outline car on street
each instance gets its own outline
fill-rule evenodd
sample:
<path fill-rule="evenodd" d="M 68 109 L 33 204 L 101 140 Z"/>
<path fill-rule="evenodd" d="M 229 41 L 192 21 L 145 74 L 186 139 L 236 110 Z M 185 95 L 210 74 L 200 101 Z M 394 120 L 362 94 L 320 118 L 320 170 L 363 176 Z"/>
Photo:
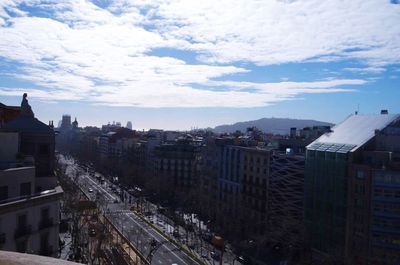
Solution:
<path fill-rule="evenodd" d="M 88 190 L 91 194 L 94 190 L 92 188 L 89 188 Z"/>
<path fill-rule="evenodd" d="M 241 263 L 243 264 L 247 264 L 247 259 L 243 256 L 240 256 L 236 257 L 236 260 Z"/>

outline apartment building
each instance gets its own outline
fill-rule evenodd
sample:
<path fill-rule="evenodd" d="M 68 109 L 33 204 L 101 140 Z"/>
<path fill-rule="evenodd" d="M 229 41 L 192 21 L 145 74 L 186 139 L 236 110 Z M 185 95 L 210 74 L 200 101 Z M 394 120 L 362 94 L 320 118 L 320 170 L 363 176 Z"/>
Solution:
<path fill-rule="evenodd" d="M 35 192 L 36 182 L 34 161 L 33 157 L 29 156 L 17 159 L 18 148 L 9 149 L 9 154 L 13 154 L 13 159 L 9 157 L 0 156 L 0 249 L 5 250 L 32 253 L 36 254 L 57 257 L 59 244 L 58 232 L 60 199 L 62 195 L 62 191 L 59 186 L 52 189 L 44 190 L 40 192 Z M 0 134 L 0 142 L 18 147 L 19 143 L 19 133 L 0 133 Z"/>
<path fill-rule="evenodd" d="M 59 241 L 59 218 L 60 200 L 63 193 L 61 187 L 57 185 L 56 177 L 54 173 L 54 131 L 48 126 L 36 119 L 24 95 L 21 107 L 21 114 L 16 118 L 2 125 L 0 129 L 0 246 L 2 250 L 23 252 L 58 257 Z"/>

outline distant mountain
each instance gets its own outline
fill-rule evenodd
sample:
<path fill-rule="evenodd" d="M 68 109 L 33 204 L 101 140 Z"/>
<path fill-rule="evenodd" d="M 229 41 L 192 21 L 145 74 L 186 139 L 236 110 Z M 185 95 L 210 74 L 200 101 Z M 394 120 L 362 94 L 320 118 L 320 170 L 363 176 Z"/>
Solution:
<path fill-rule="evenodd" d="M 238 122 L 234 124 L 230 125 L 222 125 L 214 127 L 214 132 L 221 133 L 230 133 L 234 132 L 238 130 L 244 132 L 245 132 L 247 128 L 255 126 L 260 130 L 266 133 L 283 134 L 289 134 L 291 127 L 296 127 L 297 129 L 301 129 L 305 127 L 320 126 L 334 126 L 330 123 L 313 120 L 292 119 L 286 118 L 263 118 L 261 119 L 252 121 Z"/>

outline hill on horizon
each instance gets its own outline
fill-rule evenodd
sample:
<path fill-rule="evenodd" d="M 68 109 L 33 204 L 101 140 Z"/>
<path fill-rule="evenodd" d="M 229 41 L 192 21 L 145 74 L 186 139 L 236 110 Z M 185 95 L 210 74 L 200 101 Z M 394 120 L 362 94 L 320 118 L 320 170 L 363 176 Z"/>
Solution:
<path fill-rule="evenodd" d="M 326 122 L 319 121 L 313 120 L 297 119 L 283 118 L 261 118 L 261 119 L 250 121 L 239 122 L 229 125 L 220 125 L 215 127 L 212 131 L 219 133 L 232 133 L 238 130 L 244 132 L 245 132 L 247 128 L 255 126 L 260 130 L 266 133 L 283 134 L 289 134 L 290 128 L 295 127 L 298 129 L 301 129 L 305 127 L 320 126 L 333 126 L 334 124 Z"/>

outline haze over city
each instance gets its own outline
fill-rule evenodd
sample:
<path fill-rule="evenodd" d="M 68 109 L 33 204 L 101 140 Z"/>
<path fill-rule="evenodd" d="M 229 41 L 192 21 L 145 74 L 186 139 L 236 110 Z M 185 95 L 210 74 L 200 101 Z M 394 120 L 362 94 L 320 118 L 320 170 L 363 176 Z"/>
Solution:
<path fill-rule="evenodd" d="M 384 108 L 392 112 L 399 112 L 400 38 L 400 6 L 397 1 L 365 1 L 361 0 L 341 1 L 125 1 L 58 1 L 55 5 L 45 1 L 1 1 L 0 7 L 0 96 L 3 104 L 19 105 L 21 93 L 27 92 L 32 106 L 41 120 L 57 120 L 65 113 L 78 117 L 81 125 L 99 125 L 114 121 L 132 121 L 135 128 L 189 129 L 193 127 L 213 127 L 217 125 L 267 117 L 284 117 L 313 119 L 336 123 L 358 110 L 362 113 L 377 113 Z"/>

